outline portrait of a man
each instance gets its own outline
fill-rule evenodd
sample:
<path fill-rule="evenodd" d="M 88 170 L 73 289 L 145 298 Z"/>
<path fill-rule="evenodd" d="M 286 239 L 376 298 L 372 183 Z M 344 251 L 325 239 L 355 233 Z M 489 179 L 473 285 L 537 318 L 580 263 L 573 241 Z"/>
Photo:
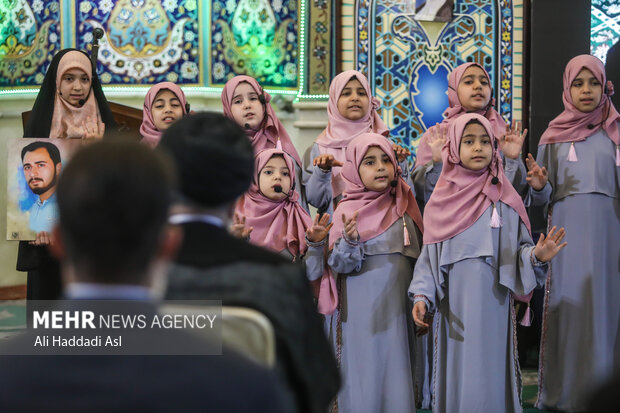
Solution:
<path fill-rule="evenodd" d="M 57 220 L 58 216 L 56 200 L 56 187 L 61 174 L 73 155 L 82 145 L 81 140 L 75 139 L 21 138 L 7 139 L 6 146 L 6 177 L 7 181 L 5 210 L 7 222 L 6 233 L 6 240 L 32 241 L 37 245 L 48 245 L 45 241 L 50 239 L 49 235 Z"/>
<path fill-rule="evenodd" d="M 57 218 L 57 207 L 55 194 L 58 177 L 62 168 L 62 162 L 59 149 L 53 143 L 49 142 L 38 141 L 25 146 L 22 150 L 21 154 L 23 171 L 25 180 L 30 190 L 38 197 L 29 210 L 29 228 L 36 233 L 45 232 L 49 232 L 52 228 Z"/>

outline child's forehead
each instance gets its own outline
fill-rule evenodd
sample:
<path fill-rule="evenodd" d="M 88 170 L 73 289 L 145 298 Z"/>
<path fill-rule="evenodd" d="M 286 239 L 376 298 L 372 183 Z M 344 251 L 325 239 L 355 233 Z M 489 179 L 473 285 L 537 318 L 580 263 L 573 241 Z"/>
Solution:
<path fill-rule="evenodd" d="M 275 154 L 269 158 L 263 167 L 263 169 L 269 167 L 279 167 L 279 168 L 283 167 L 287 167 L 287 165 L 283 155 L 279 154 Z"/>
<path fill-rule="evenodd" d="M 87 73 L 83 70 L 79 68 L 75 67 L 71 68 L 68 68 L 68 69 L 64 71 L 63 76 L 71 75 L 74 76 L 87 76 Z"/>
<path fill-rule="evenodd" d="M 364 155 L 364 158 L 372 156 L 380 156 L 387 155 L 380 146 L 369 146 Z"/>
<path fill-rule="evenodd" d="M 463 132 L 461 138 L 465 137 L 466 136 L 490 136 L 488 132 L 484 126 L 480 123 L 476 122 L 474 123 L 469 123 L 464 127 Z"/>
<path fill-rule="evenodd" d="M 238 84 L 234 90 L 233 95 L 234 96 L 235 96 L 243 94 L 258 94 L 258 93 L 254 87 L 249 83 L 247 81 L 243 81 Z"/>

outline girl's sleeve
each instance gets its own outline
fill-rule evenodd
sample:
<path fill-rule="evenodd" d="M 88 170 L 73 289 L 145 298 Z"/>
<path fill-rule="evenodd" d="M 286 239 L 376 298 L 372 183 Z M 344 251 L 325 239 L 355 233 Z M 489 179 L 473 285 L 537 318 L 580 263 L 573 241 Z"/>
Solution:
<path fill-rule="evenodd" d="M 306 237 L 306 242 L 308 247 L 304 259 L 306 270 L 306 274 L 309 281 L 314 281 L 321 278 L 325 269 L 325 253 L 327 242 L 327 236 L 325 239 L 319 242 L 311 242 Z"/>
<path fill-rule="evenodd" d="M 415 168 L 412 174 L 411 181 L 412 181 L 415 195 L 419 202 L 425 205 L 428 201 L 434 189 L 442 170 L 442 162 L 435 163 L 432 160 L 427 163 L 419 166 Z"/>
<path fill-rule="evenodd" d="M 436 307 L 436 288 L 434 271 L 440 271 L 438 263 L 433 264 L 428 245 L 424 245 L 422 249 L 421 253 L 416 262 L 411 283 L 408 290 L 408 296 L 415 303 L 421 301 L 425 302 L 427 307 L 427 312 L 434 312 Z"/>
<path fill-rule="evenodd" d="M 335 271 L 341 274 L 347 274 L 355 271 L 360 272 L 364 260 L 363 243 L 356 241 L 352 241 L 348 240 L 343 237 L 337 240 L 331 253 L 328 260 L 328 265 Z"/>
<path fill-rule="evenodd" d="M 328 211 L 332 199 L 332 188 L 331 183 L 332 175 L 331 171 L 325 171 L 317 166 L 313 165 L 313 160 L 320 154 L 316 143 L 306 151 L 303 159 L 304 167 L 302 173 L 302 182 L 305 187 L 305 191 L 307 202 L 321 211 Z"/>
<path fill-rule="evenodd" d="M 503 156 L 504 160 L 504 172 L 507 178 L 518 193 L 523 197 L 527 193 L 529 186 L 526 180 L 527 173 L 525 165 L 521 158 L 513 159 Z"/>
<path fill-rule="evenodd" d="M 541 262 L 535 257 L 534 252 L 535 246 L 525 225 L 521 221 L 520 232 L 519 249 L 517 257 L 518 261 L 517 276 L 518 282 L 515 289 L 510 288 L 518 295 L 528 295 L 534 288 L 543 286 L 545 284 L 548 268 L 548 263 Z"/>

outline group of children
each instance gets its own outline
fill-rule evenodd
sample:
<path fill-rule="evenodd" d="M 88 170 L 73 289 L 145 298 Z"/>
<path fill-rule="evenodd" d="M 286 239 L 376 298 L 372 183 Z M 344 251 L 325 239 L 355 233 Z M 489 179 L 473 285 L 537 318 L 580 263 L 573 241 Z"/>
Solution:
<path fill-rule="evenodd" d="M 602 63 L 594 56 L 582 55 L 570 60 L 564 74 L 564 112 L 550 123 L 540 142 L 537 161 L 529 154 L 525 166 L 519 157 L 526 133 L 517 122 L 509 126 L 495 110 L 491 78 L 481 65 L 467 62 L 449 74 L 449 104 L 442 123 L 430 128 L 421 139 L 413 172 L 408 171 L 409 151 L 389 141 L 389 130 L 377 112 L 380 102 L 372 96 L 368 80 L 358 71 L 344 71 L 332 80 L 327 111 L 328 125 L 302 159 L 270 104 L 270 95 L 250 76 L 237 76 L 228 81 L 222 92 L 223 113 L 245 129 L 256 153 L 254 182 L 237 204 L 232 233 L 304 264 L 343 376 L 343 386 L 333 408 L 343 412 L 415 412 L 417 402 L 438 412 L 521 411 L 521 382 L 516 350 L 515 299 L 527 301 L 536 287 L 546 285 L 537 407 L 576 411 L 584 410 L 589 392 L 609 377 L 620 352 L 619 328 L 620 322 L 620 154 L 619 115 L 609 99 L 614 87 L 607 83 Z M 48 119 L 40 115 L 24 133 L 29 137 L 99 138 L 114 127 L 99 81 L 80 51 L 57 54 L 34 106 L 53 108 Z M 181 88 L 168 82 L 152 86 L 144 101 L 143 142 L 154 148 L 167 127 L 190 111 Z M 549 219 L 549 232 L 533 242 L 526 206 L 545 205 Z M 309 205 L 319 210 L 313 220 Z"/>

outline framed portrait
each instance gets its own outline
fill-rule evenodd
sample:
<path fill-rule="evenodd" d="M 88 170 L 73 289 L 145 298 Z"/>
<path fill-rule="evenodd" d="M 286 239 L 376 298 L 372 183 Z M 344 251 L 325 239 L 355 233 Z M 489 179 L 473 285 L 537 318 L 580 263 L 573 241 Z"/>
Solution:
<path fill-rule="evenodd" d="M 63 167 L 69 160 L 72 155 L 83 144 L 81 139 L 47 139 L 17 138 L 7 140 L 7 203 L 6 207 L 7 215 L 7 240 L 35 240 L 37 232 L 50 232 L 58 217 L 56 198 L 56 186 Z"/>

